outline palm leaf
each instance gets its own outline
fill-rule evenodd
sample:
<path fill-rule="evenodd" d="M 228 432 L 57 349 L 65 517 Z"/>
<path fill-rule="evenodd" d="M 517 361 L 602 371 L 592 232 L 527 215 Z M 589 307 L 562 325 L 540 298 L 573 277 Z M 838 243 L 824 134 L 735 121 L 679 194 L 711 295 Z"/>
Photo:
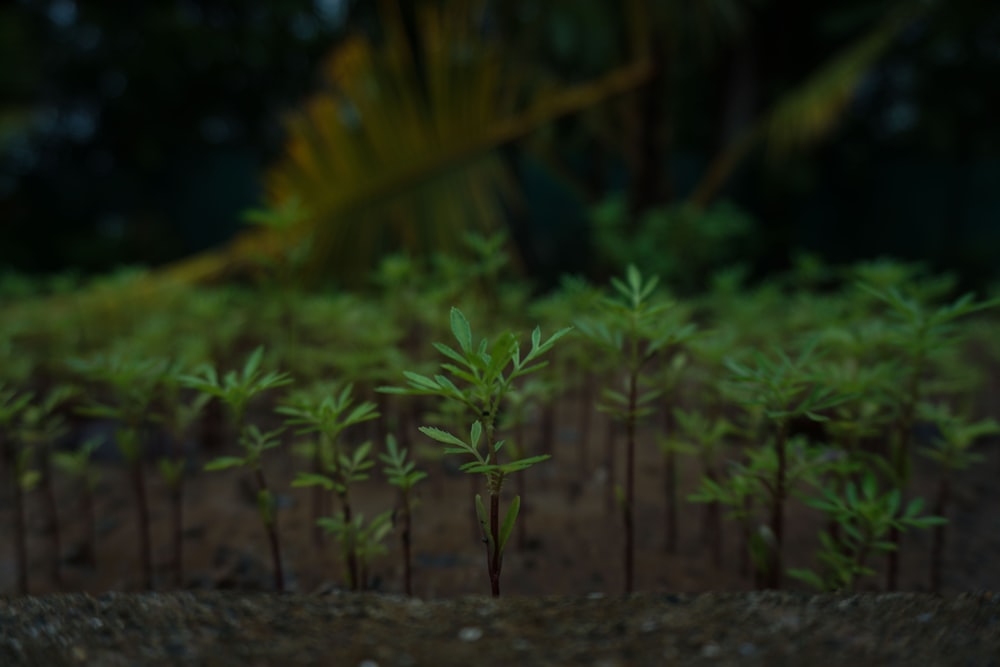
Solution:
<path fill-rule="evenodd" d="M 333 53 L 322 69 L 326 88 L 309 99 L 302 110 L 289 118 L 286 156 L 266 174 L 268 206 L 278 210 L 291 201 L 301 204 L 302 215 L 294 225 L 248 230 L 222 251 L 187 259 L 166 271 L 183 282 L 211 280 L 228 271 L 241 271 L 260 257 L 279 261 L 289 248 L 310 240 L 313 264 L 347 280 L 366 277 L 377 257 L 388 251 L 406 250 L 414 254 L 457 250 L 465 232 L 476 225 L 486 229 L 500 225 L 514 189 L 495 149 L 562 116 L 598 105 L 609 97 L 635 88 L 649 76 L 649 63 L 644 57 L 597 80 L 569 88 L 543 91 L 529 88 L 506 64 L 502 44 L 486 41 L 475 23 L 475 4 L 459 2 L 421 13 L 418 45 L 410 44 L 394 1 L 381 4 L 386 39 L 378 50 L 362 37 L 352 38 Z"/>
<path fill-rule="evenodd" d="M 182 295 L 184 286 L 219 282 L 289 260 L 290 252 L 309 243 L 312 263 L 340 276 L 354 276 L 370 267 L 381 250 L 394 247 L 416 251 L 450 249 L 473 219 L 485 225 L 499 224 L 499 201 L 510 194 L 509 183 L 495 152 L 502 145 L 525 136 L 560 117 L 597 106 L 644 83 L 650 77 L 650 62 L 645 54 L 599 78 L 569 87 L 530 90 L 506 67 L 502 44 L 484 44 L 472 21 L 474 5 L 448 2 L 449 12 L 425 13 L 420 22 L 422 57 L 415 58 L 393 2 L 382 3 L 385 38 L 378 50 L 365 38 L 355 37 L 336 49 L 323 67 L 327 86 L 288 119 L 289 135 L 286 157 L 267 174 L 268 210 L 248 216 L 256 224 L 240 233 L 224 247 L 199 253 L 159 268 L 128 275 L 128 279 L 68 296 L 55 296 L 19 307 L 25 318 L 40 308 L 51 316 L 97 311 L 125 312 L 136 303 L 156 303 L 175 294 Z M 640 1 L 627 3 L 637 17 Z"/>

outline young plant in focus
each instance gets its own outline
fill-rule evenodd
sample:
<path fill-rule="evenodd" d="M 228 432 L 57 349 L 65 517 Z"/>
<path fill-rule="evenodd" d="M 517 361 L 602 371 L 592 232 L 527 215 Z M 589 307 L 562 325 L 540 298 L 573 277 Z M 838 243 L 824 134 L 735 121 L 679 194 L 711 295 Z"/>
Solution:
<path fill-rule="evenodd" d="M 500 495 L 504 481 L 508 476 L 549 458 L 543 455 L 501 463 L 499 456 L 505 442 L 496 438 L 497 417 L 505 397 L 517 379 L 539 370 L 547 364 L 538 359 L 571 329 L 562 329 L 543 342 L 540 329 L 536 327 L 531 334 L 531 348 L 523 358 L 517 337 L 510 331 L 503 332 L 491 342 L 485 338 L 475 344 L 469 322 L 460 310 L 452 307 L 450 315 L 451 330 L 459 349 L 435 342 L 434 347 L 449 360 L 440 367 L 466 386 L 460 389 L 448 376 L 438 374 L 431 377 L 408 371 L 404 372 L 409 388 L 383 387 L 379 390 L 396 394 L 433 395 L 466 406 L 476 418 L 471 425 L 467 439 L 434 427 L 421 426 L 419 430 L 427 436 L 446 446 L 444 453 L 470 456 L 473 460 L 460 466 L 463 472 L 485 475 L 489 499 L 489 510 L 485 505 L 481 495 L 475 494 L 475 506 L 487 549 L 487 568 L 493 597 L 499 597 L 504 548 L 515 524 L 520 505 L 520 496 L 515 496 L 501 524 L 500 517 Z"/>

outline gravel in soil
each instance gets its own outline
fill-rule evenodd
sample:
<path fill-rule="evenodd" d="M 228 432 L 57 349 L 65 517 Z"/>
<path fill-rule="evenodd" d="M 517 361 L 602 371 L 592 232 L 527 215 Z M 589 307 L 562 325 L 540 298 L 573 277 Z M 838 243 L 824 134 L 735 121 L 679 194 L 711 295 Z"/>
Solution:
<path fill-rule="evenodd" d="M 639 665 L 940 665 L 987 666 L 1000 664 L 1000 596 L 984 593 L 942 597 L 926 594 L 812 595 L 770 592 L 689 595 L 652 593 L 618 596 L 503 598 L 466 597 L 429 601 L 373 593 L 313 595 L 206 591 L 202 592 L 75 594 L 0 599 L 0 663 L 6 667 L 82 665 L 106 666 L 145 665 L 263 666 L 326 665 L 369 667 L 544 665 L 624 666 Z"/>

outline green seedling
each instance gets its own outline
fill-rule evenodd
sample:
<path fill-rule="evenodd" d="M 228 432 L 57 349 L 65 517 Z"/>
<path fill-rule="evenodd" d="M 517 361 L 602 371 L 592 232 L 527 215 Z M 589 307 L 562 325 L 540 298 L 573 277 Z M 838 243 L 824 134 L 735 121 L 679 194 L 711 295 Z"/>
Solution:
<path fill-rule="evenodd" d="M 340 452 L 335 461 L 324 462 L 324 473 L 299 473 L 292 485 L 296 487 L 319 486 L 329 491 L 335 491 L 341 499 L 341 510 L 332 517 L 319 517 L 316 522 L 318 526 L 334 534 L 341 546 L 344 561 L 348 586 L 351 590 L 363 590 L 368 586 L 360 558 L 365 546 L 357 541 L 361 524 L 357 523 L 350 498 L 350 486 L 369 479 L 368 472 L 375 464 L 370 455 L 372 446 L 370 441 L 360 444 L 352 453 Z"/>
<path fill-rule="evenodd" d="M 408 450 L 398 448 L 395 437 L 389 434 L 386 441 L 386 452 L 379 454 L 379 459 L 384 463 L 383 472 L 388 482 L 399 489 L 400 501 L 394 514 L 396 523 L 401 526 L 401 540 L 404 576 L 404 590 L 406 595 L 412 595 L 412 566 L 411 551 L 412 517 L 415 501 L 411 494 L 414 486 L 428 475 L 424 472 L 415 469 L 415 462 L 407 460 Z"/>
<path fill-rule="evenodd" d="M 799 569 L 788 570 L 790 575 L 823 591 L 854 590 L 860 578 L 876 574 L 866 563 L 871 555 L 896 550 L 898 544 L 886 538 L 891 530 L 904 531 L 912 528 L 921 529 L 945 524 L 947 520 L 938 516 L 919 516 L 924 503 L 921 498 L 912 499 L 904 508 L 900 489 L 894 488 L 884 491 L 880 489 L 876 475 L 868 470 L 859 485 L 849 481 L 842 492 L 836 487 L 827 486 L 821 490 L 823 497 L 806 500 L 807 504 L 828 514 L 840 526 L 841 538 L 835 539 L 825 531 L 820 533 L 821 548 L 817 556 L 824 566 L 825 572 L 822 576 L 811 570 Z"/>
<path fill-rule="evenodd" d="M 937 425 L 941 435 L 933 437 L 931 446 L 921 448 L 921 453 L 937 463 L 940 471 L 936 496 L 932 511 L 934 515 L 946 518 L 952 496 L 953 474 L 983 461 L 985 457 L 980 453 L 972 451 L 972 446 L 980 438 L 1000 433 L 1000 425 L 992 419 L 973 422 L 952 414 L 948 406 L 923 404 L 920 411 L 922 417 Z M 934 527 L 932 542 L 930 582 L 932 591 L 937 592 L 941 589 L 947 524 L 942 522 Z"/>
<path fill-rule="evenodd" d="M 813 338 L 794 360 L 779 348 L 775 348 L 775 360 L 759 352 L 754 353 L 754 365 L 748 365 L 731 359 L 726 363 L 731 373 L 731 381 L 744 390 L 745 394 L 741 401 L 744 405 L 761 410 L 773 429 L 772 444 L 776 465 L 768 482 L 771 515 L 770 530 L 773 537 L 773 545 L 768 572 L 767 587 L 777 589 L 781 588 L 782 560 L 785 520 L 785 504 L 789 489 L 787 457 L 790 421 L 795 418 L 806 417 L 817 422 L 828 419 L 820 412 L 849 400 L 851 396 L 837 393 L 831 388 L 821 384 L 811 368 L 816 342 Z"/>
<path fill-rule="evenodd" d="M 935 355 L 954 347 L 960 340 L 954 323 L 961 317 L 997 306 L 1000 300 L 976 302 L 973 294 L 966 294 L 953 302 L 935 309 L 928 304 L 928 297 L 906 297 L 896 287 L 880 288 L 861 283 L 860 288 L 889 307 L 896 324 L 895 350 L 903 372 L 897 383 L 897 389 L 892 398 L 896 414 L 894 438 L 891 442 L 890 460 L 894 471 L 896 485 L 905 494 L 910 480 L 912 461 L 912 434 L 919 406 L 923 398 L 926 376 Z M 898 547 L 889 551 L 886 573 L 887 590 L 896 590 L 899 564 L 899 530 L 892 526 L 889 539 Z"/>
<path fill-rule="evenodd" d="M 563 372 L 559 382 L 570 389 L 577 388 L 579 395 L 579 439 L 578 450 L 580 474 L 587 477 L 590 473 L 589 451 L 592 427 L 597 400 L 598 377 L 602 377 L 611 371 L 617 361 L 607 355 L 593 355 L 592 342 L 583 336 L 570 336 L 553 352 L 557 357 L 557 365 Z M 529 313 L 540 318 L 544 322 L 560 323 L 571 321 L 580 313 L 592 313 L 604 296 L 603 291 L 580 277 L 562 276 L 558 290 L 532 303 Z"/>
<path fill-rule="evenodd" d="M 638 421 L 654 412 L 650 405 L 661 393 L 660 387 L 653 387 L 653 379 L 643 373 L 644 368 L 663 350 L 693 333 L 693 326 L 676 327 L 667 315 L 673 303 L 652 298 L 658 283 L 657 276 L 645 280 L 635 266 L 629 265 L 624 281 L 613 277 L 611 283 L 618 297 L 606 297 L 599 302 L 600 315 L 597 319 L 577 321 L 576 325 L 581 333 L 615 356 L 625 373 L 625 391 L 605 387 L 600 409 L 626 425 L 626 443 L 625 484 L 619 498 L 625 530 L 624 551 L 624 584 L 626 592 L 632 592 L 634 575 L 634 551 L 635 435 Z"/>
<path fill-rule="evenodd" d="M 349 520 L 342 511 L 332 517 L 321 517 L 318 521 L 320 526 L 334 535 L 340 544 L 345 545 L 345 549 L 349 549 L 354 566 L 357 570 L 355 574 L 347 573 L 348 578 L 357 583 L 352 583 L 351 590 L 365 590 L 369 579 L 368 568 L 373 557 L 388 553 L 383 541 L 392 529 L 392 509 L 378 514 L 370 522 L 365 523 L 363 513 L 355 513 Z"/>
<path fill-rule="evenodd" d="M 734 519 L 740 523 L 745 543 L 745 554 L 753 564 L 755 584 L 760 588 L 773 588 L 775 578 L 770 570 L 781 562 L 773 558 L 778 546 L 773 524 L 774 502 L 779 491 L 774 484 L 779 469 L 783 469 L 786 495 L 790 489 L 795 494 L 798 482 L 819 478 L 825 470 L 829 460 L 823 448 L 811 446 L 800 436 L 784 440 L 784 454 L 779 454 L 772 441 L 748 450 L 746 462 L 730 462 L 725 476 L 719 482 L 703 476 L 698 490 L 688 497 L 689 501 L 700 503 L 717 503 L 730 509 L 727 518 Z M 764 520 L 758 516 L 758 509 L 763 509 L 770 519 Z M 740 571 L 744 574 L 747 564 L 745 560 L 740 565 Z"/>
<path fill-rule="evenodd" d="M 55 493 L 51 456 L 51 450 L 54 443 L 68 431 L 64 418 L 56 412 L 57 408 L 77 392 L 72 387 L 64 386 L 51 390 L 41 402 L 28 404 L 21 413 L 20 422 L 16 431 L 17 437 L 25 451 L 30 451 L 37 455 L 40 475 L 39 484 L 45 503 L 51 541 L 50 568 L 53 582 L 60 588 L 63 584 L 61 572 L 61 531 L 58 513 L 58 503 Z"/>
<path fill-rule="evenodd" d="M 264 392 L 290 384 L 293 380 L 286 374 L 272 371 L 265 373 L 260 368 L 264 351 L 264 347 L 258 347 L 249 356 L 240 371 L 230 371 L 220 378 L 214 367 L 205 364 L 196 375 L 181 375 L 178 379 L 181 384 L 218 399 L 228 406 L 234 424 L 239 434 L 238 443 L 243 451 L 243 456 L 225 456 L 216 458 L 205 465 L 205 470 L 220 470 L 241 467 L 251 470 L 256 481 L 258 513 L 266 531 L 272 557 L 275 589 L 280 592 L 284 591 L 284 576 L 274 500 L 263 469 L 262 456 L 264 452 L 280 445 L 279 435 L 283 428 L 264 433 L 255 425 L 247 423 L 246 414 L 251 401 Z"/>
<path fill-rule="evenodd" d="M 562 329 L 543 342 L 540 329 L 536 327 L 531 334 L 531 349 L 522 358 L 520 345 L 513 332 L 505 331 L 492 342 L 485 338 L 475 345 L 469 322 L 460 310 L 452 308 L 450 316 L 451 331 L 458 345 L 457 350 L 440 342 L 433 346 L 450 361 L 441 364 L 445 371 L 466 385 L 462 390 L 447 376 L 440 374 L 431 377 L 408 371 L 404 372 L 409 388 L 381 387 L 381 391 L 399 394 L 433 395 L 466 406 L 476 417 L 470 428 L 468 440 L 434 427 L 421 426 L 419 430 L 428 437 L 446 446 L 445 454 L 470 455 L 473 460 L 462 465 L 460 470 L 472 474 L 484 474 L 490 501 L 488 511 L 480 494 L 475 495 L 475 505 L 487 552 L 487 568 L 493 597 L 499 597 L 504 548 L 515 524 L 520 505 L 520 496 L 515 496 L 501 525 L 500 518 L 500 496 L 504 480 L 512 473 L 524 470 L 551 457 L 542 455 L 501 463 L 498 456 L 505 442 L 496 438 L 496 420 L 504 399 L 517 379 L 542 369 L 546 364 L 538 359 L 571 329 Z M 479 445 L 485 434 L 485 443 Z"/>
<path fill-rule="evenodd" d="M 357 480 L 351 479 L 351 468 L 342 465 L 342 460 L 351 464 L 357 451 L 352 456 L 345 452 L 340 441 L 341 434 L 350 427 L 379 418 L 375 404 L 367 401 L 354 405 L 353 385 L 349 384 L 339 389 L 320 385 L 308 392 L 295 394 L 275 411 L 286 416 L 286 423 L 297 428 L 296 435 L 317 433 L 317 438 L 301 449 L 311 460 L 311 473 L 299 474 L 295 486 L 314 486 L 312 513 L 315 528 L 314 537 L 317 546 L 322 546 L 321 527 L 317 520 L 329 513 L 325 502 L 330 490 L 336 491 L 349 524 L 351 520 L 350 483 Z M 353 552 L 349 547 L 346 552 L 352 586 L 358 585 L 358 573 Z"/>
<path fill-rule="evenodd" d="M 166 369 L 165 363 L 157 359 L 136 359 L 120 353 L 98 355 L 89 359 L 72 359 L 69 363 L 70 367 L 84 377 L 110 386 L 112 396 L 108 402 L 92 400 L 78 411 L 85 415 L 116 420 L 119 425 L 116 431 L 116 444 L 130 467 L 130 473 L 136 504 L 139 538 L 138 548 L 144 586 L 148 591 L 154 587 L 149 512 L 144 465 L 144 449 L 140 431 L 149 421 L 149 409 L 154 399 L 157 385 Z"/>
<path fill-rule="evenodd" d="M 99 447 L 102 441 L 101 436 L 94 436 L 85 441 L 74 451 L 53 452 L 52 461 L 54 465 L 68 475 L 79 480 L 81 487 L 81 503 L 80 510 L 85 528 L 85 536 L 82 549 L 84 560 L 92 567 L 96 566 L 97 541 L 95 499 L 95 492 L 100 479 L 100 473 L 92 464 L 91 459 L 93 454 Z"/>
<path fill-rule="evenodd" d="M 16 444 L 11 436 L 14 427 L 20 414 L 32 400 L 34 395 L 28 392 L 20 392 L 7 386 L 0 380 L 0 460 L 5 465 L 13 469 L 14 460 L 16 456 Z"/>
<path fill-rule="evenodd" d="M 734 428 L 730 422 L 722 417 L 710 421 L 702 412 L 674 409 L 673 414 L 678 431 L 672 440 L 688 444 L 688 448 L 681 451 L 685 453 L 693 453 L 698 459 L 703 477 L 717 484 L 720 478 L 720 458 L 726 438 L 734 432 Z M 712 501 L 706 505 L 701 534 L 703 544 L 709 547 L 712 562 L 715 567 L 720 567 L 722 559 L 722 533 L 720 503 Z"/>
<path fill-rule="evenodd" d="M 168 490 L 171 508 L 174 582 L 177 587 L 182 587 L 184 579 L 183 554 L 183 504 L 184 476 L 187 464 L 183 451 L 183 444 L 191 427 L 196 421 L 211 398 L 210 394 L 198 393 L 188 402 L 181 400 L 181 370 L 176 366 L 163 376 L 161 383 L 162 394 L 161 409 L 158 417 L 170 438 L 172 450 L 171 456 L 160 458 L 157 462 L 157 468 Z"/>
<path fill-rule="evenodd" d="M 19 448 L 10 434 L 21 413 L 30 403 L 33 398 L 31 393 L 22 393 L 6 387 L 0 382 L 0 445 L 4 462 L 9 466 L 13 493 L 15 531 L 15 538 L 13 544 L 17 566 L 18 591 L 23 595 L 28 595 L 25 501 L 24 496 L 25 492 L 33 488 L 40 478 L 40 473 L 30 469 L 32 454 L 30 450 Z"/>
<path fill-rule="evenodd" d="M 667 554 L 676 553 L 678 540 L 678 512 L 680 505 L 678 497 L 678 455 L 691 454 L 691 449 L 687 443 L 670 437 L 675 429 L 673 407 L 677 390 L 688 365 L 688 355 L 680 352 L 676 352 L 661 363 L 660 385 L 664 406 L 662 412 L 662 432 L 656 440 L 663 458 L 663 483 L 665 516 L 664 531 L 664 549 Z M 684 338 L 694 334 L 693 328 L 689 328 Z M 674 344 L 680 343 L 682 339 L 675 339 Z"/>
<path fill-rule="evenodd" d="M 14 491 L 15 537 L 19 592 L 23 595 L 28 595 L 28 579 L 25 496 L 37 486 L 42 476 L 41 472 L 31 467 L 33 452 L 28 448 L 18 451 L 13 465 L 14 479 Z"/>

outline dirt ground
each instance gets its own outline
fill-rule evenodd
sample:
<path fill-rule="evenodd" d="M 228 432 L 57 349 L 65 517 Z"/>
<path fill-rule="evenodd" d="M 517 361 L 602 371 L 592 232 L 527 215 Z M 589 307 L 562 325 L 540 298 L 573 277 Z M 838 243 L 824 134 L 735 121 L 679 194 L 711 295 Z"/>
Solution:
<path fill-rule="evenodd" d="M 504 596 L 584 596 L 595 593 L 615 595 L 623 591 L 622 521 L 618 510 L 608 511 L 605 469 L 602 464 L 608 428 L 603 416 L 597 416 L 587 444 L 587 470 L 580 465 L 581 433 L 576 429 L 578 405 L 571 401 L 560 404 L 554 458 L 526 472 L 522 519 L 526 539 L 511 538 L 500 587 Z M 270 556 L 246 473 L 196 471 L 187 478 L 184 511 L 184 589 L 272 591 Z M 50 577 L 48 532 L 38 492 L 29 499 L 30 593 L 133 591 L 141 589 L 134 501 L 125 466 L 106 462 L 97 495 L 99 537 L 96 568 L 79 559 L 82 529 L 78 491 L 61 476 L 57 488 L 63 533 L 63 586 L 56 586 Z M 665 553 L 662 459 L 648 432 L 642 433 L 638 449 L 636 590 L 681 593 L 751 590 L 753 581 L 738 572 L 740 542 L 733 523 L 725 523 L 723 567 L 714 568 L 699 537 L 703 506 L 683 503 L 680 509 L 679 546 L 675 554 Z M 489 593 L 484 548 L 473 520 L 472 477 L 445 470 L 439 463 L 424 466 L 431 476 L 417 487 L 419 503 L 414 515 L 413 594 L 428 600 Z M 1000 452 L 992 445 L 980 447 L 987 460 L 959 477 L 952 509 L 943 593 L 1000 589 L 1000 569 L 995 568 L 995 555 L 1000 552 L 1000 487 L 995 482 L 1000 466 Z M 289 591 L 308 593 L 333 591 L 343 586 L 342 564 L 334 543 L 318 548 L 312 539 L 310 489 L 291 488 L 290 482 L 301 460 L 286 449 L 268 453 L 269 480 L 279 495 L 278 521 Z M 171 567 L 170 516 L 164 486 L 150 465 L 149 478 L 157 591 L 176 590 Z M 812 566 L 819 515 L 792 502 L 788 518 L 785 567 Z M 930 533 L 915 533 L 904 537 L 901 561 L 900 591 L 928 590 Z M 10 492 L 0 492 L 0 594 L 16 592 Z M 387 538 L 389 553 L 374 560 L 370 569 L 373 589 L 398 594 L 403 588 L 399 536 L 397 531 Z M 378 475 L 353 489 L 357 509 L 369 517 L 395 505 L 395 492 Z M 918 462 L 915 491 L 929 498 L 937 477 L 932 464 Z M 685 459 L 680 474 L 682 497 L 695 489 L 699 475 L 693 460 Z M 883 582 L 880 576 L 864 583 L 862 590 L 879 590 Z M 616 479 L 621 469 L 623 441 L 617 438 Z M 537 442 L 541 432 L 538 418 L 527 433 Z M 804 586 L 786 577 L 786 587 L 804 590 Z"/>

